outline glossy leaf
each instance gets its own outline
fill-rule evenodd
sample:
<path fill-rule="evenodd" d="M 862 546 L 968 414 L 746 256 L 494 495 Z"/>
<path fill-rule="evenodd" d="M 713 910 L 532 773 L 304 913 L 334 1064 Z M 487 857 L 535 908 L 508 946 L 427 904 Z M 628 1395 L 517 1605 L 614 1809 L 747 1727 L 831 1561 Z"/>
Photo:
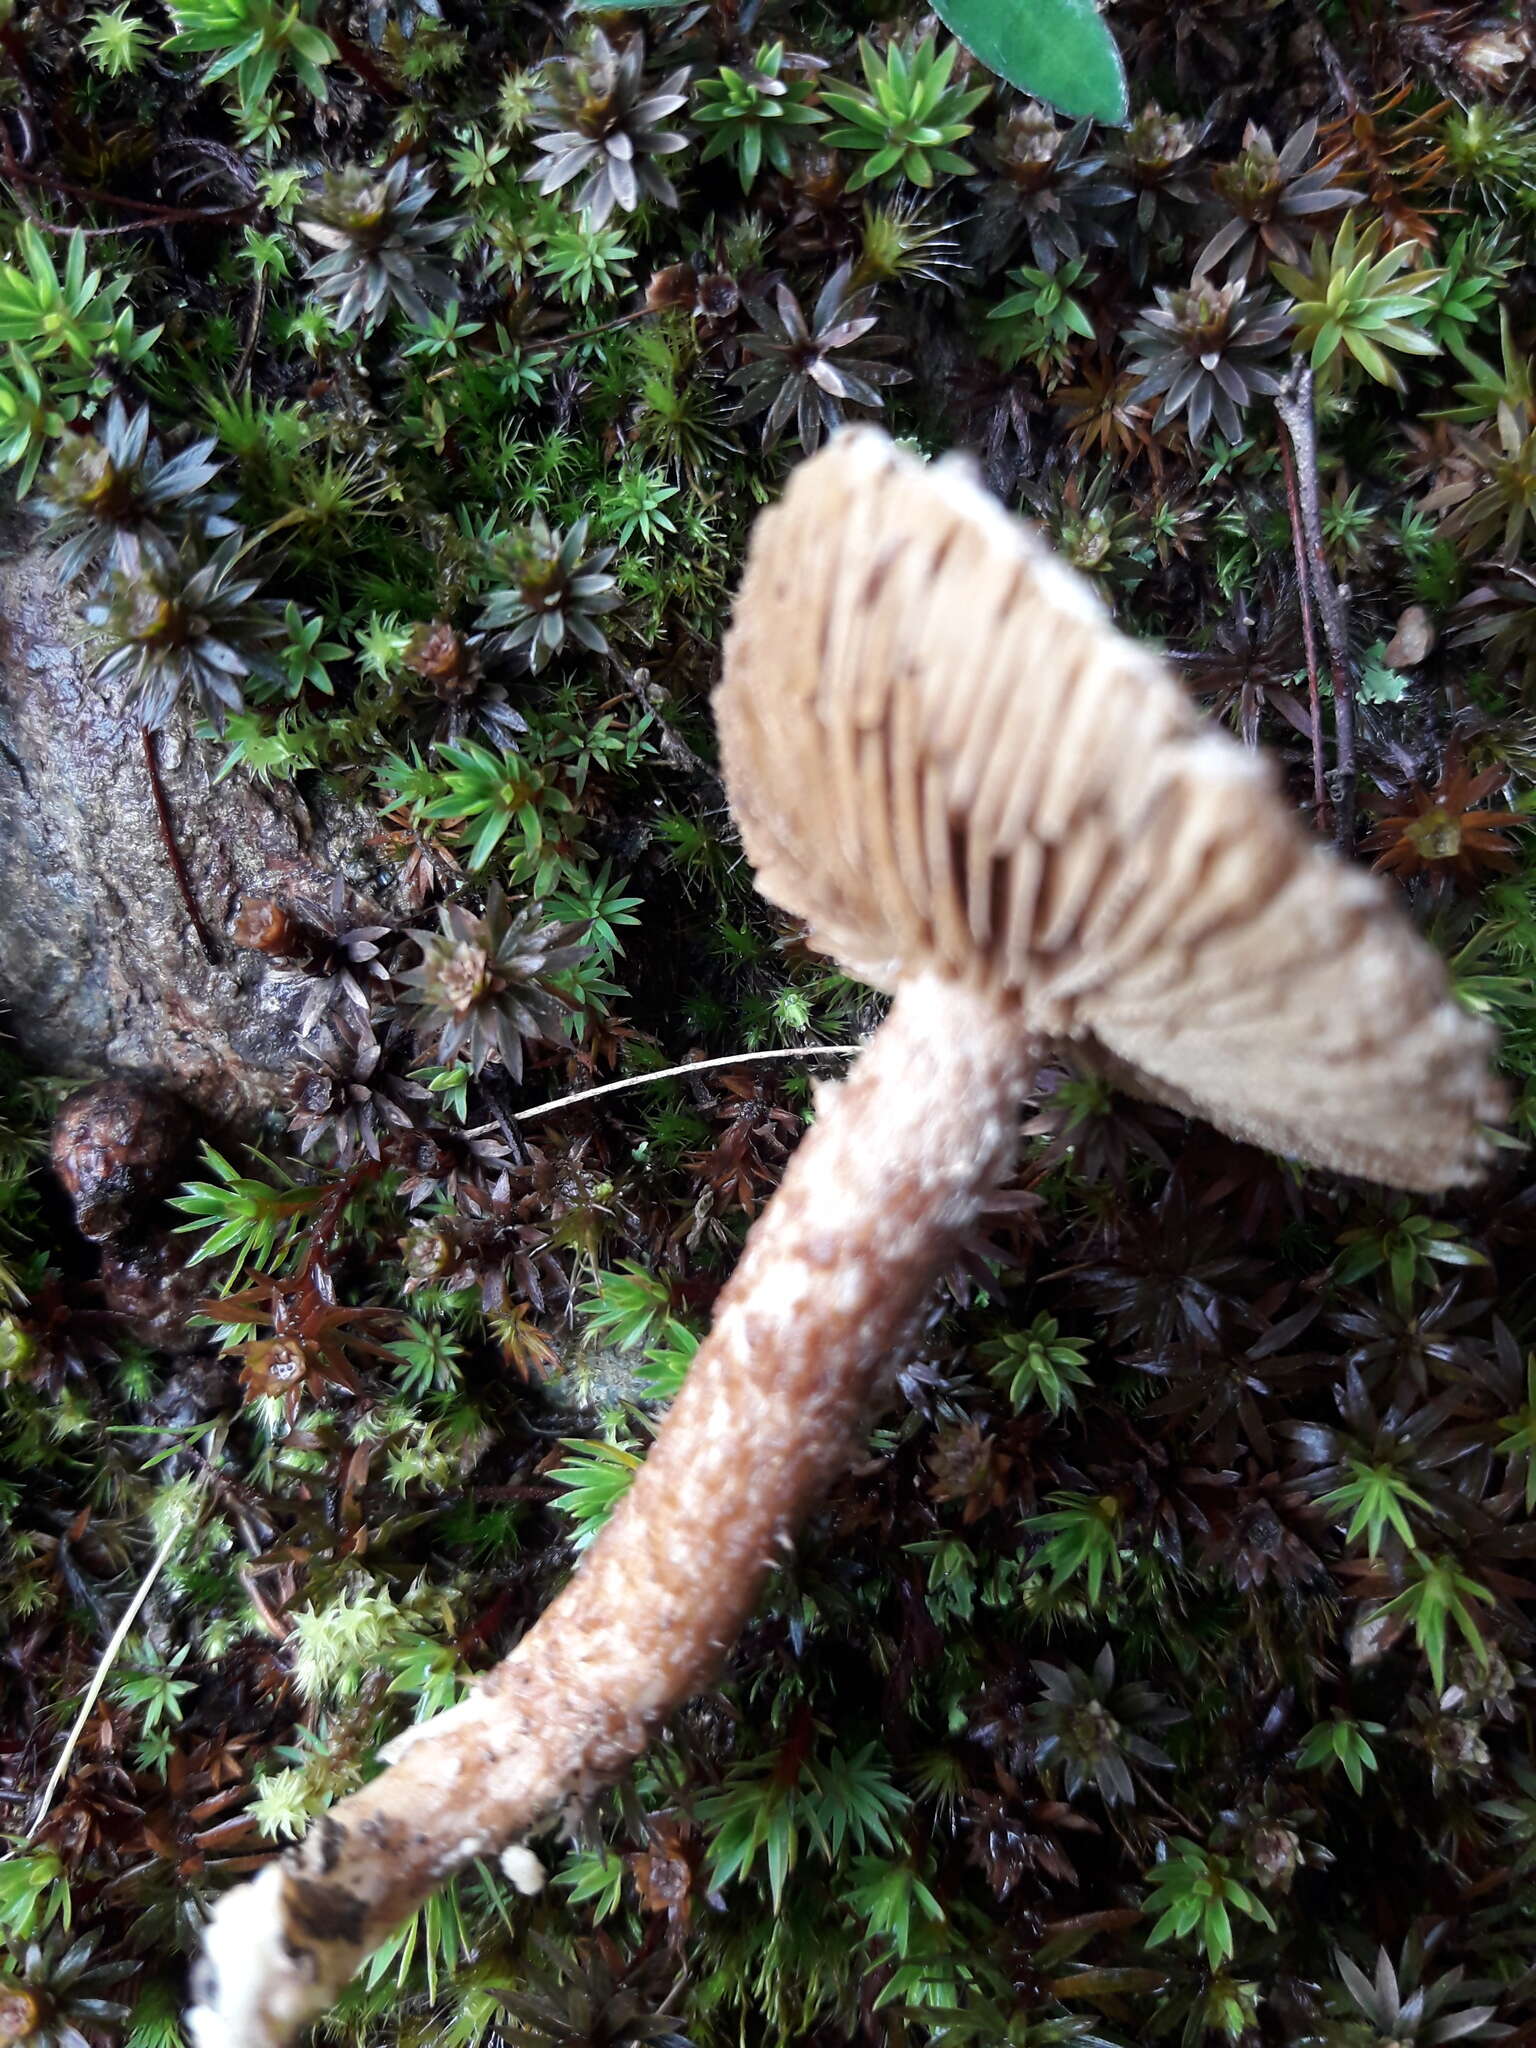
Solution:
<path fill-rule="evenodd" d="M 1122 125 L 1129 110 L 1122 58 L 1093 0 L 935 0 L 934 12 L 980 62 L 1010 84 L 1076 118 L 1087 117 Z"/>

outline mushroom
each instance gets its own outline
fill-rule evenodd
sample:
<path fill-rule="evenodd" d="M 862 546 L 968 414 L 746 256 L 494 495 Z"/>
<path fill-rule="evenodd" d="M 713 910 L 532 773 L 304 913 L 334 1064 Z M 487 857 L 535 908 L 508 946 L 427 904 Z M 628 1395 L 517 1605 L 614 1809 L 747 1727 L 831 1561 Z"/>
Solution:
<path fill-rule="evenodd" d="M 1338 1171 L 1426 1191 L 1473 1179 L 1490 1154 L 1479 1124 L 1500 1114 L 1501 1096 L 1486 1074 L 1491 1034 L 1452 1002 L 1441 962 L 1398 914 L 1381 883 L 1325 854 L 1279 798 L 1271 762 L 1204 722 L 1152 653 L 1119 636 L 1086 586 L 978 487 L 962 461 L 927 467 L 863 428 L 796 472 L 781 504 L 759 520 L 715 705 L 728 787 L 761 893 L 809 924 L 811 943 L 887 991 L 924 972 L 993 990 L 1038 1037 L 1085 1039 L 1114 1055 L 1115 1078 L 1251 1141 Z"/>
<path fill-rule="evenodd" d="M 728 789 L 760 887 L 850 971 L 895 994 L 891 1010 L 845 1081 L 820 1093 L 817 1118 L 752 1232 L 689 1374 L 634 1484 L 565 1590 L 466 1701 L 393 1742 L 387 1771 L 318 1820 L 305 1840 L 214 1908 L 191 2021 L 197 2048 L 267 2048 L 325 2008 L 370 1948 L 455 1870 L 476 1856 L 511 1852 L 514 1881 L 531 1882 L 523 1837 L 622 1771 L 662 1720 L 712 1677 L 809 1509 L 846 1463 L 928 1293 L 1014 1158 L 1019 1106 L 1035 1062 L 1064 1037 L 1099 1048 L 1122 1083 L 1203 1115 L 1235 1135 L 1338 1170 L 1427 1190 L 1476 1176 L 1501 1099 L 1487 1072 L 1490 1033 L 1454 1004 L 1441 962 L 1398 915 L 1382 885 L 1314 846 L 1284 803 L 1267 762 L 1200 721 L 1153 655 L 1122 638 L 1085 587 L 951 459 L 928 468 L 873 429 L 856 429 L 801 466 L 755 532 L 715 701 Z"/>

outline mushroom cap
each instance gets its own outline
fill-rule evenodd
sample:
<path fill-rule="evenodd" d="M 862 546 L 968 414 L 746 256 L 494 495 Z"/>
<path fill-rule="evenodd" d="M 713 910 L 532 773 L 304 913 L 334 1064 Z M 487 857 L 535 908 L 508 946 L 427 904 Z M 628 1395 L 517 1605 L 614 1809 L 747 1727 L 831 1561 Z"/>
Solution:
<path fill-rule="evenodd" d="M 982 488 L 968 462 L 952 457 L 929 467 L 871 427 L 844 431 L 799 468 L 754 532 L 714 701 L 727 786 L 761 893 L 808 924 L 810 943 L 880 989 L 925 969 L 984 983 L 1018 1006 L 1023 1031 L 1097 1044 L 1134 1090 L 1197 1113 L 1237 1137 L 1342 1172 L 1427 1191 L 1475 1178 L 1488 1161 L 1504 1095 L 1487 1070 L 1493 1033 L 1455 1003 L 1444 967 L 1377 878 L 1341 862 L 1310 837 L 1282 795 L 1272 762 L 1205 721 L 1158 659 L 1118 631 L 1088 586 Z"/>

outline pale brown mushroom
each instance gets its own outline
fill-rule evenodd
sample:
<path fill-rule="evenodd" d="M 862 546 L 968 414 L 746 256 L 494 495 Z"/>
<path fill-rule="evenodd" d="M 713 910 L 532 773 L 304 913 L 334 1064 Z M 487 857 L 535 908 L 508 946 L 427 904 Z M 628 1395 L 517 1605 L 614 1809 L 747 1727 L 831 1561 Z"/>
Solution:
<path fill-rule="evenodd" d="M 192 2027 L 198 2048 L 268 2048 L 325 2007 L 373 1944 L 471 1857 L 511 1851 L 510 1875 L 529 1881 L 521 1838 L 621 1771 L 664 1717 L 712 1677 L 802 1518 L 847 1460 L 927 1294 L 1014 1157 L 1020 1097 L 1046 1039 L 1096 1040 L 1142 1090 L 1191 1106 L 1238 1134 L 1327 1165 L 1414 1187 L 1439 1187 L 1477 1171 L 1500 1100 L 1485 1071 L 1490 1036 L 1451 1000 L 1443 969 L 1375 883 L 1314 848 L 1286 808 L 1265 762 L 1200 722 L 1153 657 L 1118 636 L 1090 594 L 954 462 L 928 468 L 862 429 L 802 465 L 756 530 L 715 703 L 730 794 L 764 893 L 808 922 L 814 942 L 896 999 L 847 1081 L 818 1097 L 819 1115 L 753 1230 L 685 1384 L 633 1486 L 565 1591 L 466 1702 L 396 1741 L 391 1769 L 319 1820 L 305 1841 L 215 1909 Z"/>
<path fill-rule="evenodd" d="M 1453 1002 L 1440 958 L 1411 931 L 1382 882 L 1329 856 L 1280 800 L 1271 762 L 1203 721 L 1154 655 L 1115 632 L 1090 589 L 979 487 L 964 461 L 922 465 L 874 429 L 856 429 L 796 471 L 781 503 L 759 520 L 715 706 L 731 800 L 761 892 L 808 923 L 812 943 L 882 989 L 921 969 L 1011 993 L 1030 1031 L 1099 1042 L 1144 1092 L 1195 1110 L 1234 1135 L 1342 1172 L 1427 1191 L 1473 1179 L 1490 1156 L 1482 1124 L 1501 1114 L 1502 1094 L 1487 1073 L 1492 1033 Z"/>

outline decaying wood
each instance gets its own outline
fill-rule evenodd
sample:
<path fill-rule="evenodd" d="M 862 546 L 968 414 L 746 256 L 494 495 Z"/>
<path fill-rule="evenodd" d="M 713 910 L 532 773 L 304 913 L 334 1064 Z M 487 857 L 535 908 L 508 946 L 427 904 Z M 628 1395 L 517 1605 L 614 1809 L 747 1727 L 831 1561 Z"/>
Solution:
<path fill-rule="evenodd" d="M 61 581 L 30 520 L 14 517 L 0 527 L 0 868 L 6 879 L 5 915 L 0 920 L 0 977 L 6 1033 L 40 1070 L 83 1080 L 122 1076 L 162 1086 L 217 1124 L 250 1131 L 283 1094 L 302 1047 L 297 1028 L 307 988 L 262 956 L 219 941 L 243 895 L 269 895 L 285 902 L 322 901 L 340 874 L 357 894 L 405 915 L 399 890 L 368 843 L 378 824 L 375 811 L 307 779 L 304 791 L 235 774 L 218 781 L 222 748 L 195 739 L 187 712 L 150 740 L 91 675 L 91 652 L 78 621 L 78 594 Z"/>

